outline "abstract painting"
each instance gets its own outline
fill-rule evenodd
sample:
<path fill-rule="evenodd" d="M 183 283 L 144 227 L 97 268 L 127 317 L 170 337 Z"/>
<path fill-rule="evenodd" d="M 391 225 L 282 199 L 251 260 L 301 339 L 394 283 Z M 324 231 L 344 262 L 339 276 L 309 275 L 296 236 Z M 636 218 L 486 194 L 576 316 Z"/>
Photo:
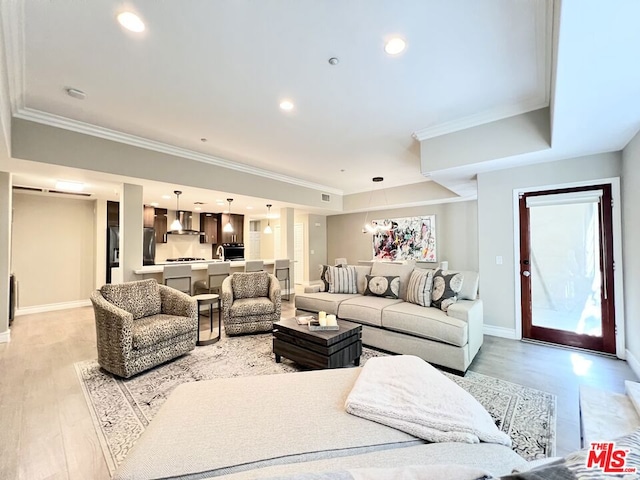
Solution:
<path fill-rule="evenodd" d="M 436 247 L 436 232 L 435 215 L 418 217 L 410 217 L 395 219 L 388 219 L 372 221 L 372 225 L 384 225 L 391 226 L 390 230 L 384 229 L 376 231 L 373 235 L 373 259 L 398 260 L 411 260 L 433 262 L 437 262 Z"/>

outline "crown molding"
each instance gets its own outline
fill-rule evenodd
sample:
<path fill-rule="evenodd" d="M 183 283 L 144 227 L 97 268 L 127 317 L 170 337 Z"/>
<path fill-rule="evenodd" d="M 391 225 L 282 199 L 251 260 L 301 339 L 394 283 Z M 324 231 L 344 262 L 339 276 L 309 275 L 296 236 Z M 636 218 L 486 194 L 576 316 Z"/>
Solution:
<path fill-rule="evenodd" d="M 29 108 L 20 108 L 14 115 L 14 117 L 50 126 L 88 135 L 170 155 L 189 159 L 261 177 L 336 195 L 344 195 L 342 190 L 292 177 L 214 156 L 201 153 L 168 144 L 86 123 L 49 113 Z"/>
<path fill-rule="evenodd" d="M 553 42 L 554 0 L 541 0 L 536 3 L 535 19 L 536 45 L 537 83 L 542 87 L 537 94 L 529 98 L 518 101 L 513 104 L 496 108 L 451 121 L 417 130 L 412 135 L 414 139 L 421 141 L 455 132 L 518 115 L 550 106 L 551 71 Z"/>
<path fill-rule="evenodd" d="M 429 139 L 482 125 L 550 106 L 548 100 L 541 98 L 537 98 L 526 101 L 520 102 L 510 105 L 492 109 L 448 122 L 415 131 L 412 136 L 419 141 L 423 141 Z"/>

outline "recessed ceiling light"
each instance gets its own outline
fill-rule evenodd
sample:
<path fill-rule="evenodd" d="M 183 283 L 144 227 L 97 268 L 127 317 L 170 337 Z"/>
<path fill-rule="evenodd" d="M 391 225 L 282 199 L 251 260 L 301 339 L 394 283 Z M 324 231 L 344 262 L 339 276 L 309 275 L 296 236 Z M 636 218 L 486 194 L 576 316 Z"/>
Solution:
<path fill-rule="evenodd" d="M 150 205 L 154 207 L 159 207 L 159 203 L 155 202 L 150 203 Z"/>
<path fill-rule="evenodd" d="M 164 194 L 166 195 L 162 195 L 162 198 L 165 199 L 170 199 L 173 197 L 170 195 Z"/>
<path fill-rule="evenodd" d="M 58 190 L 78 192 L 82 191 L 84 188 L 84 184 L 80 182 L 64 181 L 56 181 L 56 189 Z"/>
<path fill-rule="evenodd" d="M 194 207 L 194 210 L 196 211 L 200 211 L 203 209 L 200 207 Z"/>
<path fill-rule="evenodd" d="M 386 53 L 390 55 L 396 55 L 402 52 L 406 48 L 406 44 L 404 40 L 400 38 L 396 37 L 391 39 L 386 43 L 384 48 Z"/>
<path fill-rule="evenodd" d="M 129 30 L 134 32 L 139 33 L 145 30 L 145 25 L 139 17 L 135 14 L 131 12 L 121 12 L 117 17 L 118 22 L 125 28 Z"/>
<path fill-rule="evenodd" d="M 286 111 L 290 111 L 294 108 L 294 104 L 289 100 L 282 100 L 279 105 L 282 110 Z"/>
<path fill-rule="evenodd" d="M 199 140 L 204 143 L 207 142 L 207 138 L 204 138 L 204 137 Z"/>
<path fill-rule="evenodd" d="M 252 206 L 248 206 L 247 205 L 246 209 L 250 210 L 254 208 Z"/>

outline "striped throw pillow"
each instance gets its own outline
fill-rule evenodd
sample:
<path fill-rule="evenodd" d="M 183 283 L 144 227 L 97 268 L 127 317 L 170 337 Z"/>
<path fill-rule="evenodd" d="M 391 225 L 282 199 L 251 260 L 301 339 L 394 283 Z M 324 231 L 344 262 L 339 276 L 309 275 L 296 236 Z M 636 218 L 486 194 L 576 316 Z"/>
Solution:
<path fill-rule="evenodd" d="M 329 286 L 329 293 L 340 293 L 353 294 L 357 293 L 357 275 L 355 266 L 348 266 L 340 267 L 328 266 Z"/>
<path fill-rule="evenodd" d="M 407 301 L 416 304 L 426 307 L 431 306 L 431 292 L 432 288 L 434 271 L 430 269 L 421 269 L 417 268 L 412 271 L 408 284 L 407 291 Z"/>

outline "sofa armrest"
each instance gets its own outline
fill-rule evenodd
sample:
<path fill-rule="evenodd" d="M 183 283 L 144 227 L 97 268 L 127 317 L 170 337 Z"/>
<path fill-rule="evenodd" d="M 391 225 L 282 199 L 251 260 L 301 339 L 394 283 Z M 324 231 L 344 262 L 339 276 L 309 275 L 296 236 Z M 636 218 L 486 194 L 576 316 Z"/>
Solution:
<path fill-rule="evenodd" d="M 107 350 L 111 351 L 115 348 L 124 358 L 128 352 L 132 350 L 132 335 L 133 315 L 109 302 L 103 297 L 99 290 L 97 290 L 91 293 L 90 299 L 93 305 L 96 325 L 96 332 L 98 348 L 100 350 L 102 346 L 108 346 Z"/>
<path fill-rule="evenodd" d="M 233 274 L 225 278 L 220 288 L 222 313 L 223 319 L 229 318 L 229 314 L 231 306 L 234 300 L 232 284 L 232 280 Z"/>
<path fill-rule="evenodd" d="M 161 312 L 165 314 L 197 319 L 198 315 L 197 300 L 184 293 L 170 287 L 163 285 L 158 285 L 159 287 L 161 299 Z"/>
<path fill-rule="evenodd" d="M 447 313 L 450 316 L 466 322 L 468 326 L 468 339 L 470 360 L 472 360 L 482 345 L 484 336 L 483 313 L 483 304 L 480 298 L 475 300 L 461 300 L 450 306 Z"/>
<path fill-rule="evenodd" d="M 276 307 L 276 313 L 279 317 L 281 313 L 281 306 L 282 302 L 281 297 L 281 288 L 279 280 L 273 274 L 269 274 L 270 280 L 269 290 L 268 294 L 271 301 Z"/>
<path fill-rule="evenodd" d="M 310 285 L 305 287 L 304 288 L 304 293 L 320 293 L 321 289 L 321 286 L 319 285 Z"/>

